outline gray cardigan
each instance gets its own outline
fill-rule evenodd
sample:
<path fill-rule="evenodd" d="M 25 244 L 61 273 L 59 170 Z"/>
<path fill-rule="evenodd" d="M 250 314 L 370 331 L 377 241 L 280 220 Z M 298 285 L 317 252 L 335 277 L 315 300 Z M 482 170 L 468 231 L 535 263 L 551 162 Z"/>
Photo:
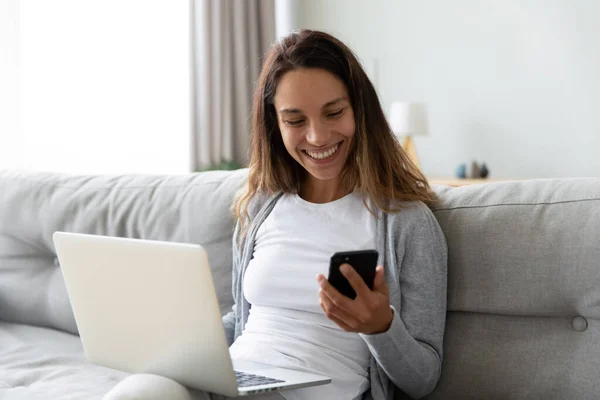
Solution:
<path fill-rule="evenodd" d="M 395 386 L 413 398 L 420 398 L 432 392 L 440 378 L 446 310 L 447 272 L 447 248 L 444 235 L 434 215 L 426 205 L 420 202 L 410 202 L 399 213 L 389 214 L 378 209 L 375 236 L 375 242 L 379 255 L 379 265 L 383 265 L 390 296 L 390 303 L 394 310 L 393 321 L 388 331 L 371 335 L 360 334 L 367 344 L 372 356 L 370 363 L 370 390 L 365 394 L 364 399 L 378 399 L 394 400 Z M 229 345 L 241 334 L 248 319 L 250 306 L 243 294 L 243 281 L 245 270 L 253 256 L 255 237 L 259 227 L 269 214 L 282 194 L 273 197 L 255 196 L 249 207 L 250 225 L 244 238 L 239 242 L 239 227 L 235 231 L 233 241 L 233 298 L 235 303 L 231 312 L 222 317 Z"/>

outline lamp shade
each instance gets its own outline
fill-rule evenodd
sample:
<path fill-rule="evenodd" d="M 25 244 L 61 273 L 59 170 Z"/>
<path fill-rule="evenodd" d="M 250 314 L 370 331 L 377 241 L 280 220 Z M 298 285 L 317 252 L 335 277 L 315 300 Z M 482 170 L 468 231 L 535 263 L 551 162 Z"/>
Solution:
<path fill-rule="evenodd" d="M 400 136 L 407 135 L 413 136 L 416 135 L 428 135 L 428 128 L 426 107 L 424 103 L 402 102 L 393 102 L 390 108 L 389 121 L 391 129 L 395 134 Z"/>

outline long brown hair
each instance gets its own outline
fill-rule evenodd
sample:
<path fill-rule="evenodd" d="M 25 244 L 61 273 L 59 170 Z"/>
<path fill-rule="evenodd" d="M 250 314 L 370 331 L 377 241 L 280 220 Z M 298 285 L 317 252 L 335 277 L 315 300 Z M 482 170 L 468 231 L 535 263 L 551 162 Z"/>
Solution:
<path fill-rule="evenodd" d="M 278 124 L 273 101 L 279 81 L 289 71 L 300 68 L 316 68 L 328 71 L 341 80 L 346 86 L 355 118 L 356 130 L 340 180 L 345 190 L 361 192 L 364 201 L 369 197 L 379 209 L 390 213 L 399 211 L 404 201 L 421 201 L 431 206 L 436 199 L 424 176 L 405 153 L 389 126 L 374 88 L 353 52 L 335 37 L 320 31 L 302 30 L 290 34 L 273 45 L 266 55 L 254 94 L 251 137 L 251 154 L 247 186 L 240 192 L 233 206 L 243 228 L 248 217 L 248 203 L 258 193 L 269 195 L 281 192 L 298 193 L 307 171 L 286 151 Z"/>

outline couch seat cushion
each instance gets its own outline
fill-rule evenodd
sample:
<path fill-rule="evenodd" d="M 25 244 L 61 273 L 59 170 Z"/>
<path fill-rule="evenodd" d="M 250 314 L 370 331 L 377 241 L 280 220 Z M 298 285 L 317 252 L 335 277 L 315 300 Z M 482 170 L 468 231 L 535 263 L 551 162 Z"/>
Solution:
<path fill-rule="evenodd" d="M 56 400 L 79 399 L 100 399 L 129 374 L 115 370 L 94 365 L 86 361 L 79 337 L 66 333 L 51 329 L 19 324 L 0 322 L 0 393 L 0 398 L 4 400 L 31 399 L 52 399 Z"/>

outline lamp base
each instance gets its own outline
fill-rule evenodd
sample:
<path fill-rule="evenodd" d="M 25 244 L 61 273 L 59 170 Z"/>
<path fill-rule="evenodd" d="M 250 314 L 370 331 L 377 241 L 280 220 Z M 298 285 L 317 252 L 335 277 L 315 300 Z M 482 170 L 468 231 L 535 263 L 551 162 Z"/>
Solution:
<path fill-rule="evenodd" d="M 416 152 L 416 148 L 413 140 L 411 135 L 407 135 L 404 140 L 403 147 L 404 150 L 407 154 L 415 166 L 417 166 L 420 170 L 420 164 L 418 156 Z"/>

